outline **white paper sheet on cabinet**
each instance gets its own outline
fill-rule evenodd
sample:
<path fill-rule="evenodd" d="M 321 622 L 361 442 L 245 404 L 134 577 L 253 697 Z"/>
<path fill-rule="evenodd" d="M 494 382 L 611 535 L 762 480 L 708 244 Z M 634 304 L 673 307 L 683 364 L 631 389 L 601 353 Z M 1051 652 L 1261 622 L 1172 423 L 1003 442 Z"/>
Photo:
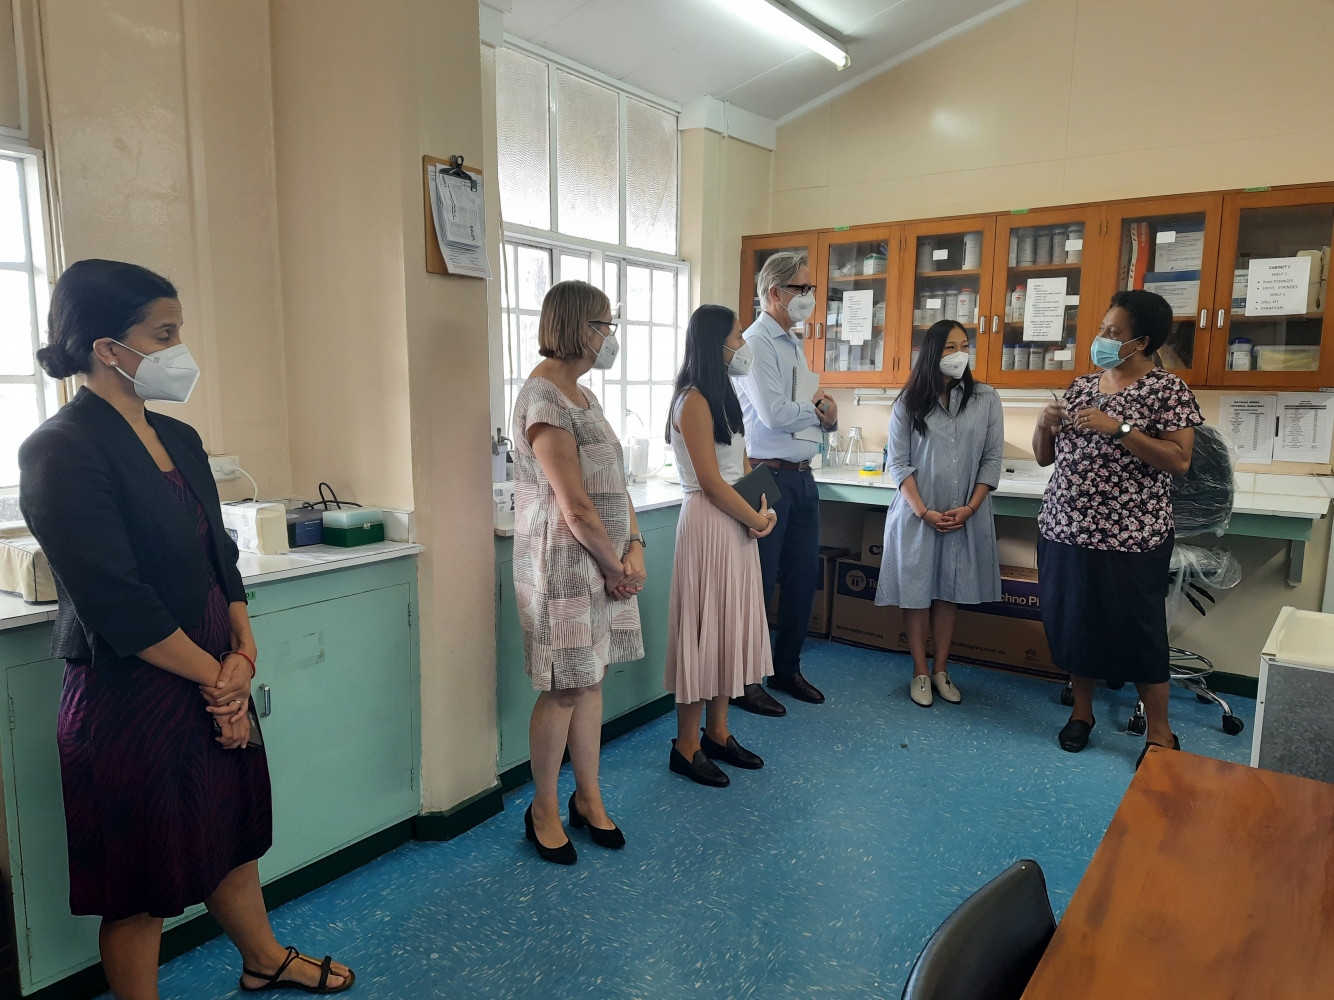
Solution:
<path fill-rule="evenodd" d="M 1236 461 L 1240 463 L 1259 464 L 1270 464 L 1273 458 L 1275 439 L 1274 431 L 1277 397 L 1273 395 L 1221 396 L 1220 401 L 1220 430 L 1237 451 Z"/>
<path fill-rule="evenodd" d="M 1246 316 L 1277 315 L 1301 315 L 1307 311 L 1311 258 L 1303 256 L 1253 259 L 1249 263 L 1245 311 Z"/>
<path fill-rule="evenodd" d="M 438 242 L 450 274 L 490 279 L 492 275 L 486 251 L 485 210 L 483 179 L 480 175 L 472 175 L 478 184 L 475 192 L 469 181 L 445 173 L 441 165 L 431 164 L 428 171 L 435 228 Z"/>
<path fill-rule="evenodd" d="M 1036 278 L 1028 280 L 1025 301 L 1023 340 L 1033 342 L 1064 342 L 1064 336 L 1067 278 L 1063 276 L 1050 278 Z"/>
<path fill-rule="evenodd" d="M 1274 451 L 1274 460 L 1322 464 L 1330 462 L 1331 431 L 1334 426 L 1334 394 L 1312 393 L 1278 393 L 1279 432 Z"/>
<path fill-rule="evenodd" d="M 854 345 L 863 344 L 872 337 L 872 332 L 874 305 L 874 290 L 862 290 L 844 292 L 842 310 L 842 338 Z"/>

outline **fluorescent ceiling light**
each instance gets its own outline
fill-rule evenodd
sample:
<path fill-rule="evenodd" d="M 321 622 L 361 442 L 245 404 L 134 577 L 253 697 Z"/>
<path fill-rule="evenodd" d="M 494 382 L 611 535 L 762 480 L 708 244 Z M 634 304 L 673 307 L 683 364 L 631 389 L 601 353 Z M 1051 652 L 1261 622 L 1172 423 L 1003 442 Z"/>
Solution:
<path fill-rule="evenodd" d="M 846 49 L 832 38 L 802 18 L 799 11 L 795 10 L 782 0 L 720 0 L 724 5 L 757 27 L 798 42 L 831 62 L 840 70 L 850 66 L 850 58 Z"/>

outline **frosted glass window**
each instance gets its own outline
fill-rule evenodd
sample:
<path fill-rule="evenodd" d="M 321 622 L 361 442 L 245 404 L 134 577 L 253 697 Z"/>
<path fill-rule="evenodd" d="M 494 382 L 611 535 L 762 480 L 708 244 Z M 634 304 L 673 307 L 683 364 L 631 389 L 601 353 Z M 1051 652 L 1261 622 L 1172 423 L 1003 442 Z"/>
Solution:
<path fill-rule="evenodd" d="M 620 243 L 619 95 L 613 90 L 561 71 L 556 71 L 556 103 L 558 230 L 573 236 L 613 244 Z"/>
<path fill-rule="evenodd" d="M 676 356 L 676 331 L 670 327 L 655 327 L 653 331 L 653 356 L 652 360 L 653 378 L 654 382 L 674 382 L 678 367 Z"/>
<path fill-rule="evenodd" d="M 20 177 L 20 164 L 12 159 L 0 159 L 0 261 L 22 263 L 27 260 L 26 243 L 23 220 L 25 208 Z"/>
<path fill-rule="evenodd" d="M 506 48 L 496 49 L 497 128 L 499 188 L 504 221 L 540 229 L 551 229 L 550 192 L 550 146 L 548 84 L 548 63 Z"/>
<path fill-rule="evenodd" d="M 37 387 L 30 382 L 26 384 L 0 384 L 0 486 L 15 486 L 19 482 L 17 453 L 24 439 L 38 426 L 39 418 Z"/>
<path fill-rule="evenodd" d="M 627 292 L 624 311 L 625 319 L 648 321 L 652 316 L 651 304 L 651 281 L 652 271 L 646 267 L 627 266 Z"/>
<path fill-rule="evenodd" d="M 675 116 L 632 98 L 626 98 L 627 155 L 626 170 L 626 244 L 632 247 L 670 254 L 677 253 L 677 207 L 678 183 L 677 120 Z"/>
<path fill-rule="evenodd" d="M 586 258 L 564 254 L 560 258 L 560 281 L 573 280 L 589 281 L 589 260 Z"/>
<path fill-rule="evenodd" d="M 676 276 L 674 272 L 656 269 L 653 273 L 653 299 L 652 310 L 654 323 L 671 324 L 675 321 L 676 298 Z"/>
<path fill-rule="evenodd" d="M 33 319 L 30 301 L 29 278 L 25 271 L 0 270 L 0 375 L 31 376 L 35 373 L 35 354 L 33 344 Z"/>
<path fill-rule="evenodd" d="M 17 451 L 24 438 L 58 407 L 56 383 L 45 377 L 35 362 L 35 353 L 42 338 L 37 318 L 46 312 L 48 294 L 40 217 L 29 217 L 26 170 L 32 169 L 20 155 L 0 155 L 0 490 L 18 486 Z"/>
<path fill-rule="evenodd" d="M 649 381 L 651 377 L 650 364 L 651 341 L 649 326 L 628 326 L 623 345 L 623 352 L 626 357 L 626 373 L 628 381 Z M 641 415 L 647 417 L 647 413 Z"/>

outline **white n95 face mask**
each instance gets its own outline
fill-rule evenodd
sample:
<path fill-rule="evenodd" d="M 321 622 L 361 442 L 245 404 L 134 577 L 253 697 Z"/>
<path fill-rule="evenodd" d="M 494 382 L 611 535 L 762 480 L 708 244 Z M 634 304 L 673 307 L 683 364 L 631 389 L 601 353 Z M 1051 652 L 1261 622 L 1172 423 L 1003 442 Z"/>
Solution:
<path fill-rule="evenodd" d="M 816 300 L 814 292 L 808 292 L 804 294 L 794 296 L 789 302 L 786 307 L 793 325 L 804 323 L 808 320 L 815 310 Z"/>
<path fill-rule="evenodd" d="M 143 358 L 135 376 L 131 376 L 117 365 L 116 370 L 133 383 L 137 394 L 142 399 L 185 403 L 190 397 L 200 375 L 200 371 L 186 344 L 179 344 L 151 354 L 143 354 L 122 343 L 118 344 Z"/>
<path fill-rule="evenodd" d="M 969 356 L 967 352 L 960 351 L 952 354 L 942 356 L 939 363 L 939 369 L 943 374 L 952 379 L 960 379 L 969 366 Z"/>
<path fill-rule="evenodd" d="M 753 363 L 753 355 L 749 344 L 745 343 L 734 351 L 727 370 L 730 377 L 742 378 L 748 375 Z"/>
<path fill-rule="evenodd" d="M 609 370 L 613 365 L 618 355 L 619 347 L 615 334 L 605 334 L 593 365 L 594 370 Z"/>

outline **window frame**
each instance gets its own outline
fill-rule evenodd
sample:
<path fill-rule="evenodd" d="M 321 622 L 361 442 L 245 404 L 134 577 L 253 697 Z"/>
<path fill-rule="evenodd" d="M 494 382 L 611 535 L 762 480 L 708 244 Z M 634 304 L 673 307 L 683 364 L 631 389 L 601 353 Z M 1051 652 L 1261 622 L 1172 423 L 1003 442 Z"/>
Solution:
<path fill-rule="evenodd" d="M 628 225 L 627 216 L 628 100 L 636 100 L 679 120 L 681 107 L 506 34 L 503 45 L 520 55 L 543 62 L 547 69 L 548 190 L 551 230 L 508 222 L 501 204 L 499 321 L 496 335 L 501 339 L 500 366 L 492 384 L 500 390 L 492 397 L 503 403 L 506 412 L 496 415 L 494 423 L 513 439 L 512 417 L 513 399 L 529 372 L 518 368 L 523 361 L 518 319 L 534 315 L 532 311 L 507 302 L 510 285 L 518 280 L 509 274 L 509 246 L 528 247 L 547 253 L 549 279 L 553 284 L 565 278 L 560 263 L 562 255 L 588 260 L 592 282 L 600 288 L 605 284 L 606 265 L 611 262 L 618 266 L 618 292 L 612 307 L 622 306 L 626 296 L 628 267 L 673 272 L 675 283 L 674 326 L 676 338 L 674 353 L 679 370 L 690 303 L 690 264 L 680 258 L 682 213 L 681 204 L 681 145 L 677 129 L 675 183 L 675 254 L 627 246 Z M 563 72 L 616 92 L 618 100 L 619 199 L 617 231 L 621 242 L 613 244 L 560 232 L 558 145 L 558 72 Z M 652 378 L 652 358 L 649 354 L 649 379 L 630 379 L 624 355 L 616 379 L 609 379 L 594 371 L 580 381 L 604 404 L 607 381 L 620 386 L 621 409 L 607 415 L 619 439 L 626 437 L 629 388 L 642 386 L 651 387 L 674 384 L 676 370 L 668 380 Z M 663 439 L 661 428 L 649 426 L 654 417 L 651 411 L 640 415 L 656 459 L 662 457 Z M 630 323 L 618 312 L 623 356 Z M 654 323 L 651 318 L 633 325 L 663 330 L 668 324 Z"/>
<path fill-rule="evenodd" d="M 49 379 L 34 359 L 44 339 L 52 282 L 50 236 L 52 228 L 46 206 L 44 152 L 0 133 L 0 158 L 14 160 L 17 165 L 23 211 L 22 222 L 24 231 L 25 259 L 22 263 L 0 262 L 0 269 L 27 274 L 30 316 L 32 320 L 30 331 L 30 347 L 34 356 L 33 373 L 29 375 L 0 375 L 0 385 L 33 385 L 37 406 L 37 421 L 39 425 L 55 413 L 69 397 L 67 382 Z M 11 496 L 17 494 L 17 484 L 0 484 L 0 496 Z"/>
<path fill-rule="evenodd" d="M 679 120 L 681 106 L 599 73 L 506 33 L 503 46 L 522 55 L 545 63 L 547 69 L 548 131 L 548 177 L 551 231 L 504 222 L 506 236 L 511 231 L 527 236 L 553 238 L 579 245 L 588 245 L 619 250 L 657 260 L 679 262 L 682 223 L 681 200 L 682 171 Z M 615 92 L 618 98 L 618 182 L 619 186 L 618 219 L 619 244 L 602 243 L 566 234 L 560 228 L 557 118 L 559 114 L 556 72 L 564 72 Z M 675 253 L 666 253 L 632 247 L 627 244 L 626 177 L 628 145 L 627 120 L 627 102 L 631 98 L 672 116 L 678 120 L 675 179 L 676 185 Z"/>

